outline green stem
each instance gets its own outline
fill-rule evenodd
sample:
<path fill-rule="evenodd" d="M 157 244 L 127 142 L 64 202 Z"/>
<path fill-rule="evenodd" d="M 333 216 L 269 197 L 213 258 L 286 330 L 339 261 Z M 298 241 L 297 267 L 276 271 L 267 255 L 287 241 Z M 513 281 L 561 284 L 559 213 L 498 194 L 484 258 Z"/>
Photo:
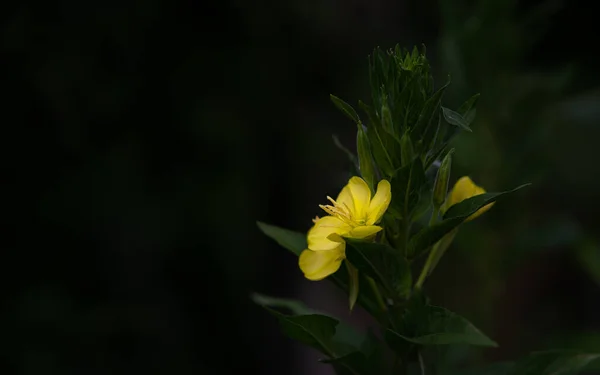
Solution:
<path fill-rule="evenodd" d="M 432 267 L 433 262 L 437 255 L 437 251 L 436 251 L 438 247 L 436 243 L 431 250 L 424 266 L 423 267 L 419 277 L 414 287 L 418 290 L 420 290 Z"/>
<path fill-rule="evenodd" d="M 431 217 L 429 222 L 429 226 L 432 226 L 436 222 L 439 215 L 440 210 L 440 206 L 434 205 L 433 208 Z"/>
<path fill-rule="evenodd" d="M 455 236 L 458 231 L 458 228 L 455 228 L 444 236 L 441 240 L 434 244 L 432 249 L 428 257 L 415 286 L 416 289 L 420 290 L 427 276 L 431 274 L 437 265 L 439 261 L 452 242 Z"/>
<path fill-rule="evenodd" d="M 414 287 L 418 290 L 420 290 L 425 280 L 430 273 L 433 267 L 434 262 L 437 257 L 438 248 L 439 240 L 438 243 L 434 244 L 432 249 L 430 252 L 425 264 L 417 281 Z M 429 222 L 429 226 L 432 226 L 437 220 L 439 213 L 440 207 L 434 204 L 432 214 Z"/>
<path fill-rule="evenodd" d="M 374 280 L 370 277 L 366 275 L 366 278 L 369 284 L 374 292 L 375 295 L 378 303 L 382 311 L 385 312 L 387 311 L 387 307 L 385 303 L 377 285 Z"/>

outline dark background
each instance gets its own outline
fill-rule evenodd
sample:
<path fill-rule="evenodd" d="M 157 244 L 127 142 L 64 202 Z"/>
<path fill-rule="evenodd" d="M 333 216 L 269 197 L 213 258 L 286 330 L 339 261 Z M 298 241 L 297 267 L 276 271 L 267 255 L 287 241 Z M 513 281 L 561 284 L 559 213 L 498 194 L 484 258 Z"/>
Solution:
<path fill-rule="evenodd" d="M 451 109 L 476 92 L 482 93 L 473 133 L 457 138 L 453 177 L 467 174 L 489 190 L 504 190 L 528 181 L 534 185 L 463 228 L 427 287 L 434 301 L 466 316 L 501 345 L 498 350 L 458 350 L 448 361 L 468 363 L 516 358 L 532 350 L 551 348 L 600 349 L 600 251 L 598 233 L 600 174 L 597 149 L 600 130 L 600 76 L 598 72 L 596 15 L 584 1 L 547 2 L 495 0 L 453 1 L 234 1 L 22 2 L 4 6 L 1 28 L 3 73 L 2 130 L 5 191 L 3 209 L 8 226 L 0 264 L 3 285 L 0 336 L 3 374 L 68 374 L 331 373 L 327 366 L 316 363 L 317 355 L 281 336 L 273 319 L 247 299 L 251 291 L 302 299 L 314 307 L 332 311 L 361 325 L 369 324 L 359 311 L 348 317 L 345 300 L 325 282 L 304 281 L 293 257 L 257 231 L 256 219 L 296 230 L 306 230 L 327 194 L 334 195 L 348 178 L 348 158 L 333 145 L 332 134 L 353 149 L 355 126 L 333 107 L 327 96 L 332 93 L 353 104 L 369 97 L 366 56 L 376 47 L 426 45 L 439 84 L 450 73 L 453 81 L 444 101 Z"/>

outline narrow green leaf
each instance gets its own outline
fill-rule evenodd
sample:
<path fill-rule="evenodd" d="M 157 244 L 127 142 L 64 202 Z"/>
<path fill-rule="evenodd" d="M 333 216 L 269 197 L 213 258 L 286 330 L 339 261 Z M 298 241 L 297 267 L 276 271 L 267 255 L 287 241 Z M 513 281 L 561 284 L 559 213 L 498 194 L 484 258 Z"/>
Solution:
<path fill-rule="evenodd" d="M 410 131 L 415 135 L 414 139 L 421 139 L 430 125 L 438 110 L 440 106 L 443 95 L 446 89 L 450 83 L 449 79 L 446 84 L 436 91 L 425 103 L 420 113 L 416 124 Z"/>
<path fill-rule="evenodd" d="M 346 255 L 348 260 L 360 271 L 371 277 L 386 289 L 388 293 L 392 293 L 398 296 L 406 296 L 410 291 L 412 280 L 408 262 L 389 246 L 384 244 L 347 239 Z"/>
<path fill-rule="evenodd" d="M 504 196 L 530 185 L 531 184 L 525 184 L 511 190 L 497 193 L 486 193 L 469 198 L 449 208 L 445 214 L 442 221 L 423 229 L 410 240 L 408 252 L 411 258 L 416 257 L 440 240 L 445 235 L 461 224 L 470 216 L 481 208 L 491 203 Z"/>
<path fill-rule="evenodd" d="M 464 116 L 470 111 L 475 108 L 475 107 L 480 96 L 479 92 L 471 97 L 461 105 L 457 111 L 457 112 L 463 116 Z"/>
<path fill-rule="evenodd" d="M 264 307 L 264 306 L 274 308 L 282 308 L 287 309 L 294 315 L 307 315 L 316 314 L 327 315 L 312 309 L 308 307 L 300 301 L 294 299 L 290 299 L 274 297 L 269 296 L 258 293 L 251 293 L 251 299 L 257 304 Z"/>
<path fill-rule="evenodd" d="M 390 329 L 386 330 L 386 339 L 392 342 L 398 338 L 415 344 L 424 345 L 440 345 L 463 344 L 488 347 L 497 347 L 496 343 L 490 339 L 466 319 L 444 308 L 436 306 L 427 305 L 418 311 L 419 323 L 408 328 L 415 331 L 410 334 L 401 334 Z"/>
<path fill-rule="evenodd" d="M 449 124 L 457 126 L 467 131 L 472 132 L 470 128 L 468 123 L 462 115 L 452 110 L 442 106 L 442 112 L 445 119 Z"/>
<path fill-rule="evenodd" d="M 482 194 L 472 197 L 450 207 L 443 216 L 444 219 L 449 219 L 468 216 L 484 206 L 495 201 L 499 198 L 506 195 L 517 191 L 532 184 L 526 183 L 508 191 L 496 193 L 488 193 Z"/>
<path fill-rule="evenodd" d="M 264 223 L 259 221 L 257 224 L 260 230 L 265 234 L 276 241 L 280 245 L 298 256 L 300 255 L 303 250 L 307 248 L 306 235 L 301 233 L 282 228 Z"/>
<path fill-rule="evenodd" d="M 395 163 L 398 145 L 394 137 L 383 129 L 381 122 L 371 107 L 359 100 L 359 105 L 367 114 L 369 118 L 369 125 L 366 130 L 372 154 L 378 168 L 386 176 L 391 176 L 395 168 L 396 162 Z"/>
<path fill-rule="evenodd" d="M 418 205 L 421 197 L 421 193 L 425 190 L 427 180 L 423 168 L 420 158 L 415 158 L 411 163 L 397 170 L 392 177 L 390 182 L 392 191 L 392 201 L 390 205 L 392 209 L 400 213 L 402 217 L 408 220 Z"/>
<path fill-rule="evenodd" d="M 349 310 L 352 311 L 357 300 L 359 293 L 359 276 L 358 271 L 351 263 L 346 260 L 345 262 L 349 276 Z"/>
<path fill-rule="evenodd" d="M 331 94 L 330 97 L 335 106 L 343 112 L 346 116 L 352 120 L 357 124 L 360 124 L 361 122 L 359 117 L 355 110 L 347 103 L 341 99 Z"/>

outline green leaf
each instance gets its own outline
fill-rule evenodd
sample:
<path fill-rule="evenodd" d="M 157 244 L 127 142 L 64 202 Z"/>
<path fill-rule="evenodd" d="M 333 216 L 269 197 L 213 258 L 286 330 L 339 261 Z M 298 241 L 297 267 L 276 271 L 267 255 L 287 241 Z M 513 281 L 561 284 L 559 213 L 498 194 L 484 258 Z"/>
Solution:
<path fill-rule="evenodd" d="M 271 225 L 258 221 L 257 224 L 260 230 L 265 234 L 276 241 L 280 245 L 298 256 L 300 255 L 303 250 L 307 248 L 306 235 L 301 233 Z"/>
<path fill-rule="evenodd" d="M 474 95 L 461 105 L 457 111 L 461 115 L 462 115 L 468 125 L 470 126 L 474 119 L 476 114 L 476 105 L 480 95 L 479 93 Z"/>
<path fill-rule="evenodd" d="M 361 374 L 368 375 L 385 373 L 384 369 L 385 359 L 384 355 L 386 349 L 384 345 L 370 330 L 360 346 L 360 350 L 355 351 L 338 358 L 321 360 L 321 362 L 332 364 L 338 375 L 353 374 Z M 349 371 L 348 368 L 350 368 L 356 372 Z"/>
<path fill-rule="evenodd" d="M 478 195 L 467 199 L 449 208 L 445 214 L 442 221 L 423 229 L 410 240 L 408 252 L 411 258 L 416 257 L 440 240 L 445 235 L 464 222 L 470 216 L 483 207 L 493 202 L 506 195 L 511 194 L 531 184 L 524 184 L 512 190 L 498 193 L 487 193 Z"/>
<path fill-rule="evenodd" d="M 426 131 L 431 125 L 432 120 L 435 116 L 438 110 L 441 105 L 441 101 L 444 93 L 446 89 L 450 83 L 449 79 L 446 84 L 436 91 L 425 103 L 422 109 L 416 124 L 411 131 L 413 133 L 416 135 L 415 139 L 420 139 L 424 136 Z"/>
<path fill-rule="evenodd" d="M 495 201 L 499 198 L 517 191 L 532 184 L 526 183 L 508 191 L 496 193 L 485 193 L 472 197 L 450 207 L 443 216 L 444 219 L 449 219 L 469 216 L 480 208 Z"/>
<path fill-rule="evenodd" d="M 518 361 L 514 367 L 505 375 L 527 375 L 531 374 L 542 375 L 573 375 L 581 371 L 589 364 L 600 357 L 600 353 L 585 353 L 574 351 L 547 351 L 543 352 L 534 352 L 524 359 Z"/>
<path fill-rule="evenodd" d="M 289 337 L 303 344 L 316 349 L 331 359 L 337 361 L 347 373 L 356 375 L 361 374 L 353 367 L 361 364 L 357 358 L 347 359 L 349 355 L 358 351 L 365 339 L 364 335 L 360 335 L 350 326 L 329 315 L 318 313 L 296 300 L 276 298 L 254 293 L 251 297 L 253 301 L 264 308 L 277 318 L 283 332 Z M 283 308 L 291 311 L 291 315 L 283 313 L 274 308 Z"/>
<path fill-rule="evenodd" d="M 359 276 L 358 271 L 351 263 L 346 260 L 344 262 L 347 268 L 349 276 L 349 310 L 352 311 L 356 302 L 358 298 L 359 292 Z"/>
<path fill-rule="evenodd" d="M 470 98 L 461 105 L 457 111 L 457 112 L 463 116 L 465 116 L 469 111 L 474 110 L 477 102 L 480 96 L 479 92 Z"/>
<path fill-rule="evenodd" d="M 297 300 L 292 299 L 278 298 L 265 295 L 258 293 L 253 293 L 250 298 L 257 304 L 264 307 L 265 306 L 273 308 L 281 308 L 288 309 L 292 314 L 297 315 L 303 315 L 318 314 L 327 315 L 307 307 L 305 304 Z"/>
<path fill-rule="evenodd" d="M 488 347 L 497 347 L 496 343 L 490 339 L 466 319 L 444 308 L 430 305 L 426 305 L 408 313 L 412 314 L 410 319 L 405 326 L 409 332 L 402 334 L 389 329 L 386 332 L 386 339 L 393 342 L 399 338 L 414 344 L 423 345 L 440 345 L 463 344 Z"/>
<path fill-rule="evenodd" d="M 574 375 L 585 369 L 587 366 L 600 357 L 600 353 L 588 353 L 571 350 L 551 350 L 553 351 L 534 352 L 516 362 L 508 363 L 498 363 L 473 372 L 473 374 L 482 375 Z"/>
<path fill-rule="evenodd" d="M 359 117 L 355 110 L 347 103 L 341 99 L 331 94 L 330 98 L 336 107 L 342 111 L 346 116 L 352 120 L 357 124 L 361 124 L 360 118 Z"/>
<path fill-rule="evenodd" d="M 385 288 L 388 292 L 398 296 L 405 296 L 410 292 L 412 280 L 409 266 L 407 261 L 398 254 L 396 250 L 389 246 L 384 244 L 354 240 L 355 239 L 346 239 L 347 244 L 346 251 L 346 257 L 358 270 L 373 278 L 377 282 Z"/>
<path fill-rule="evenodd" d="M 461 128 L 470 132 L 473 132 L 470 128 L 468 123 L 462 115 L 452 110 L 442 106 L 442 112 L 445 119 L 449 124 L 457 126 Z"/>
<path fill-rule="evenodd" d="M 360 101 L 359 100 L 359 105 L 367 114 L 369 118 L 369 125 L 366 131 L 370 145 L 372 154 L 378 168 L 382 172 L 387 176 L 391 176 L 397 164 L 396 160 L 400 157 L 397 151 L 399 145 L 395 138 L 384 130 L 381 123 L 376 114 L 369 106 Z"/>
<path fill-rule="evenodd" d="M 390 182 L 391 186 L 392 196 L 391 207 L 402 215 L 404 219 L 409 220 L 416 207 L 417 207 L 422 193 L 425 189 L 427 181 L 420 158 L 415 158 L 411 163 L 397 170 L 392 177 Z"/>

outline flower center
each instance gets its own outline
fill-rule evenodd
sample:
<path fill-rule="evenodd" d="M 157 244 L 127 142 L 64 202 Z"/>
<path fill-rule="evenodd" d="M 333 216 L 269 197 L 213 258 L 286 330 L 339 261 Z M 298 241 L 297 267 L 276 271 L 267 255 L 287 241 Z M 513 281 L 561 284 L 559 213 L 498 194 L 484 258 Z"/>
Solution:
<path fill-rule="evenodd" d="M 352 213 L 346 203 L 340 204 L 333 199 L 329 196 L 326 198 L 334 205 L 319 205 L 319 207 L 329 214 L 338 218 L 347 224 L 353 227 L 364 225 L 364 220 L 354 220 Z"/>

